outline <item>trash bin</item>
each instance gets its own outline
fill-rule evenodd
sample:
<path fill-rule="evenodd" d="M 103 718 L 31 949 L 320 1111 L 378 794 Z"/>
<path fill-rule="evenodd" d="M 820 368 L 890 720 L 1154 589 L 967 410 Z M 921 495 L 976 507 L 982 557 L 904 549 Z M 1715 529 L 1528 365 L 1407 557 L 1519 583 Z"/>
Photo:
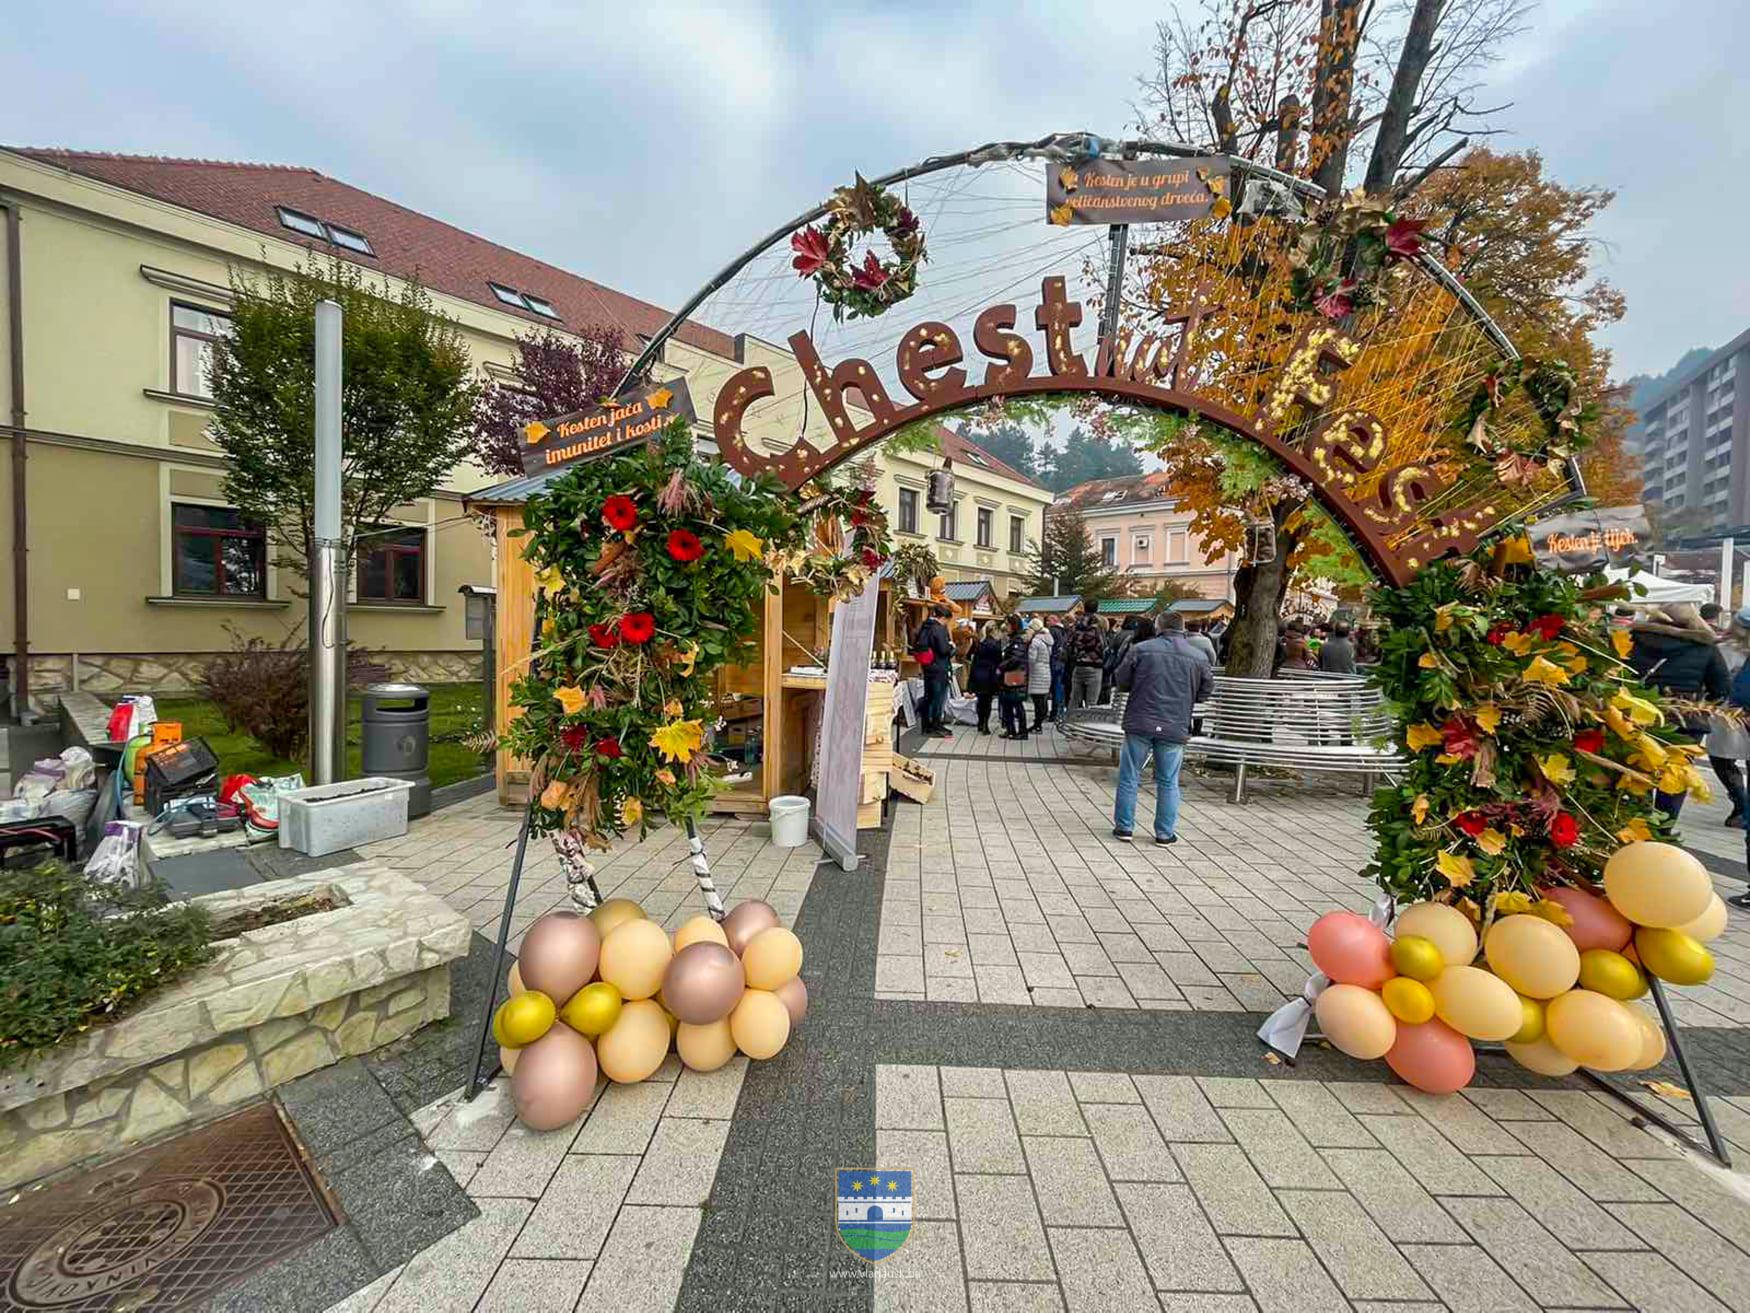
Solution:
<path fill-rule="evenodd" d="M 411 683 L 379 683 L 366 686 L 361 698 L 361 769 L 366 777 L 383 777 L 408 781 L 413 786 L 406 811 L 409 816 L 423 816 L 431 811 L 431 784 L 428 776 L 430 695 L 428 689 Z"/>
<path fill-rule="evenodd" d="M 807 841 L 810 806 L 808 797 L 796 795 L 782 795 L 771 798 L 768 809 L 774 846 L 784 848 L 801 846 Z"/>

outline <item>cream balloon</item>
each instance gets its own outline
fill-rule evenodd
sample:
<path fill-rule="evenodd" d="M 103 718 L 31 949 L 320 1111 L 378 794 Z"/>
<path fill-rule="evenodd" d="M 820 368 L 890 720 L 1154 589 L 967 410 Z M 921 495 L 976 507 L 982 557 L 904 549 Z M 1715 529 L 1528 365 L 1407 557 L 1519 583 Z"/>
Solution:
<path fill-rule="evenodd" d="M 1330 985 L 1319 995 L 1314 1008 L 1321 1030 L 1335 1047 L 1349 1056 L 1365 1061 L 1383 1057 L 1391 1048 L 1397 1039 L 1397 1024 L 1379 994 L 1361 986 L 1341 983 Z"/>
<path fill-rule="evenodd" d="M 1511 1040 L 1504 1042 L 1504 1049 L 1515 1062 L 1533 1072 L 1550 1077 L 1566 1076 L 1577 1070 L 1579 1064 L 1555 1047 L 1546 1035 L 1528 1043 L 1519 1043 Z"/>
<path fill-rule="evenodd" d="M 1664 1060 L 1667 1050 L 1666 1035 L 1658 1019 L 1642 1008 L 1630 1006 L 1628 1010 L 1642 1031 L 1642 1049 L 1639 1056 L 1629 1069 L 1639 1071 L 1651 1069 Z"/>
<path fill-rule="evenodd" d="M 748 987 L 771 991 L 799 975 L 803 959 L 803 948 L 796 935 L 784 927 L 776 926 L 762 930 L 749 940 L 742 954 L 742 961 Z"/>
<path fill-rule="evenodd" d="M 728 1018 L 732 1035 L 738 1048 L 751 1058 L 758 1060 L 768 1059 L 780 1052 L 789 1037 L 790 1025 L 789 1012 L 781 1000 L 769 991 L 749 989 Z"/>
<path fill-rule="evenodd" d="M 647 998 L 626 1003 L 614 1025 L 596 1041 L 596 1055 L 604 1075 L 618 1083 L 635 1083 L 646 1079 L 660 1066 L 668 1051 L 671 1034 L 668 1020 L 660 1006 Z"/>
<path fill-rule="evenodd" d="M 593 909 L 589 914 L 603 940 L 616 929 L 629 921 L 645 919 L 646 914 L 641 905 L 631 899 L 616 898 L 606 900 Z"/>
<path fill-rule="evenodd" d="M 599 968 L 601 979 L 617 988 L 625 999 L 633 1001 L 651 998 L 662 985 L 664 974 L 673 955 L 669 938 L 659 925 L 646 919 L 633 919 L 623 923 L 607 936 L 602 945 Z"/>
<path fill-rule="evenodd" d="M 721 925 L 708 915 L 700 914 L 684 922 L 676 931 L 674 937 L 674 950 L 676 954 L 697 942 L 710 942 L 728 947 L 728 938 Z"/>
<path fill-rule="evenodd" d="M 518 965 L 514 963 L 509 971 L 507 978 L 508 994 L 513 995 L 523 992 L 525 989 Z"/>
<path fill-rule="evenodd" d="M 523 1050 L 519 1048 L 511 1048 L 500 1045 L 500 1064 L 506 1075 L 514 1075 L 517 1060 Z"/>
<path fill-rule="evenodd" d="M 1428 986 L 1434 998 L 1436 1017 L 1467 1038 L 1483 1041 L 1503 1041 L 1516 1035 L 1524 1025 L 1524 1011 L 1518 995 L 1505 980 L 1475 967 L 1449 967 Z"/>
<path fill-rule="evenodd" d="M 1719 937 L 1727 928 L 1729 917 L 1725 902 L 1715 893 L 1712 897 L 1708 907 L 1700 916 L 1676 928 L 1682 933 L 1702 944 L 1710 942 Z"/>
<path fill-rule="evenodd" d="M 1598 1071 L 1618 1071 L 1628 1069 L 1639 1057 L 1643 1048 L 1643 1033 L 1630 1008 L 1617 1000 L 1588 990 L 1574 989 L 1550 1001 L 1546 1010 L 1547 1037 L 1556 1048 L 1579 1065 Z"/>
<path fill-rule="evenodd" d="M 1395 935 L 1400 937 L 1417 936 L 1427 939 L 1436 946 L 1444 963 L 1449 966 L 1469 965 L 1475 958 L 1478 945 L 1476 932 L 1469 918 L 1451 906 L 1430 902 L 1409 905 L 1400 911 L 1392 928 Z"/>
<path fill-rule="evenodd" d="M 1489 931 L 1484 947 L 1488 967 L 1514 990 L 1529 997 L 1544 999 L 1552 998 L 1572 988 L 1580 972 L 1580 953 L 1573 940 L 1552 922 L 1530 914 L 1518 914 L 1500 918 Z"/>
<path fill-rule="evenodd" d="M 1707 871 L 1695 857 L 1675 845 L 1647 841 L 1631 843 L 1617 850 L 1604 865 L 1603 881 L 1607 896 L 1618 911 L 1640 927 L 1674 928 L 1701 917 L 1707 910 L 1714 891 Z"/>
<path fill-rule="evenodd" d="M 691 1069 L 702 1072 L 714 1071 L 726 1064 L 737 1053 L 737 1046 L 727 1017 L 710 1023 L 698 1025 L 680 1023 L 676 1036 L 676 1048 L 683 1063 Z"/>

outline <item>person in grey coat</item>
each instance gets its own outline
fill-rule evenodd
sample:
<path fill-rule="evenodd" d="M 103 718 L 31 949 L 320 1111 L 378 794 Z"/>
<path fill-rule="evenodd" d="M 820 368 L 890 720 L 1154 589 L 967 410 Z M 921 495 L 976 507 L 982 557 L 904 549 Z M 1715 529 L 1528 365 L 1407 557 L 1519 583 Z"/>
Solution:
<path fill-rule="evenodd" d="M 1323 672 L 1353 675 L 1357 673 L 1355 650 L 1351 637 L 1351 628 L 1346 622 L 1338 621 L 1331 625 L 1329 636 L 1321 646 L 1318 655 L 1318 668 Z"/>
<path fill-rule="evenodd" d="M 1170 611 L 1161 617 L 1158 636 L 1146 618 L 1139 622 L 1137 636 L 1115 673 L 1115 687 L 1128 693 L 1123 720 L 1125 739 L 1121 754 L 1114 813 L 1113 836 L 1122 841 L 1132 840 L 1136 805 L 1143 762 L 1152 755 L 1156 781 L 1155 842 L 1162 844 L 1176 843 L 1180 801 L 1179 777 L 1184 746 L 1191 734 L 1193 706 L 1213 693 L 1214 675 L 1203 654 L 1185 640 L 1182 617 Z"/>
<path fill-rule="evenodd" d="M 1055 646 L 1053 635 L 1040 620 L 1034 619 L 1030 625 L 1028 652 L 1028 692 L 1032 698 L 1034 710 L 1033 732 L 1040 732 L 1050 715 L 1050 703 L 1053 686 L 1052 662 Z"/>

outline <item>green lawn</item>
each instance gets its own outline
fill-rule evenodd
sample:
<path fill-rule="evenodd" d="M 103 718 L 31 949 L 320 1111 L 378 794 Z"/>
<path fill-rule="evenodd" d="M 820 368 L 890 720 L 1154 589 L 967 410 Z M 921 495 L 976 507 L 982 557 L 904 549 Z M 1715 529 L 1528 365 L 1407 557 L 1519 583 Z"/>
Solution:
<path fill-rule="evenodd" d="M 461 744 L 460 739 L 482 724 L 483 688 L 480 683 L 431 686 L 430 756 L 428 770 L 434 787 L 475 776 L 490 768 L 490 761 Z M 229 730 L 216 706 L 206 699 L 162 697 L 155 700 L 160 720 L 181 722 L 185 738 L 203 737 L 219 759 L 221 775 L 244 773 L 259 775 L 282 775 L 306 769 L 304 765 L 275 758 L 246 733 Z M 348 771 L 351 776 L 361 775 L 359 701 L 355 694 L 348 702 Z"/>

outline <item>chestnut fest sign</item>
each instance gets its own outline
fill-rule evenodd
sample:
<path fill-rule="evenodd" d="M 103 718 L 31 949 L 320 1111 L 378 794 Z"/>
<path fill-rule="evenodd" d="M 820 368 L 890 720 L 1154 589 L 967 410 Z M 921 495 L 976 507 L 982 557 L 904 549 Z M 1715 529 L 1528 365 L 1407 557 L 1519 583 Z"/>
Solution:
<path fill-rule="evenodd" d="M 677 417 L 690 421 L 695 415 L 684 378 L 666 382 L 651 382 L 625 395 L 557 418 L 533 422 L 525 427 L 522 454 L 525 472 L 531 475 L 584 459 L 600 457 L 636 441 L 655 439 L 667 424 Z"/>

